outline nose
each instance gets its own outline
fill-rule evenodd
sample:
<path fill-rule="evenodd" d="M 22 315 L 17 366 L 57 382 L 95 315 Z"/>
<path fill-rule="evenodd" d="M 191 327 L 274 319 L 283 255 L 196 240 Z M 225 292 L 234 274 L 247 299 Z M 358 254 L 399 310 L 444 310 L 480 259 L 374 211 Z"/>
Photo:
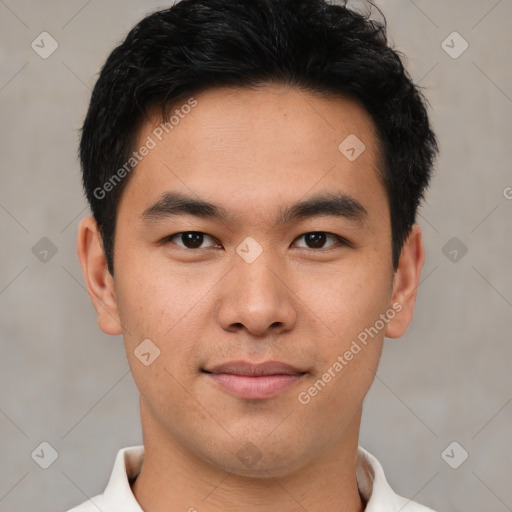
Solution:
<path fill-rule="evenodd" d="M 245 329 L 252 335 L 259 337 L 271 334 L 278 334 L 293 329 L 297 319 L 297 313 L 294 298 L 294 294 L 287 282 L 286 271 L 280 263 L 265 251 L 251 264 L 235 255 L 234 268 L 224 279 L 221 295 L 217 307 L 217 316 L 219 324 L 227 331 L 234 332 Z"/>

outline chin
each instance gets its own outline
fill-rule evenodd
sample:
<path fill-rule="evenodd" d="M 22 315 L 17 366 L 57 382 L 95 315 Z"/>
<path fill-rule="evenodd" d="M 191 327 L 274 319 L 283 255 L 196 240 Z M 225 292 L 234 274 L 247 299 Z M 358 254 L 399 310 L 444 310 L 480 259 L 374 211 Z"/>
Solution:
<path fill-rule="evenodd" d="M 208 457 L 209 463 L 222 470 L 243 477 L 260 479 L 277 478 L 286 476 L 300 469 L 306 462 L 305 454 L 300 454 L 298 450 L 291 447 L 286 447 L 289 449 L 283 449 L 283 440 L 279 442 L 276 441 L 276 445 L 281 445 L 281 449 L 276 451 L 274 446 L 257 446 L 251 442 L 244 444 L 237 451 L 233 448 L 226 452 L 218 453 L 211 453 Z M 230 443 L 232 448 L 234 443 Z"/>
<path fill-rule="evenodd" d="M 268 461 L 263 458 L 258 463 L 251 467 L 237 461 L 228 467 L 223 467 L 221 468 L 237 476 L 254 479 L 258 479 L 283 478 L 293 473 L 301 468 L 301 464 L 297 462 L 294 465 L 294 461 L 286 457 L 282 457 L 279 461 Z M 286 465 L 283 465 L 283 459 L 286 459 Z"/>

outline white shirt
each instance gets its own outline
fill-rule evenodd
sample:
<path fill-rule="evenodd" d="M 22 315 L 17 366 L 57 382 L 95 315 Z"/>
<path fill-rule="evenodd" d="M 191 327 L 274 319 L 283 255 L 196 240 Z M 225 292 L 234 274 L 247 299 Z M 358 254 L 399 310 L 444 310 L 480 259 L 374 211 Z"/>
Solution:
<path fill-rule="evenodd" d="M 136 500 L 131 489 L 129 479 L 134 479 L 138 474 L 142 465 L 144 454 L 144 445 L 124 448 L 118 452 L 110 479 L 103 494 L 98 495 L 67 512 L 124 512 L 144 512 Z M 359 490 L 367 504 L 364 512 L 434 512 L 433 510 L 417 503 L 399 496 L 390 487 L 385 477 L 382 467 L 377 459 L 363 448 L 359 446 L 356 471 Z"/>

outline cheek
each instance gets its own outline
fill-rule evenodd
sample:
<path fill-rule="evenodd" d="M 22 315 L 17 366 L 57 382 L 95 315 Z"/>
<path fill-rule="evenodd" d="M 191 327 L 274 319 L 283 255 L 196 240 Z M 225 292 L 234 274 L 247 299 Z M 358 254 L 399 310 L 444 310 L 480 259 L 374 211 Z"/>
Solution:
<path fill-rule="evenodd" d="M 137 258 L 130 261 L 126 260 L 119 267 L 116 282 L 116 295 L 120 314 L 129 336 L 133 338 L 134 334 L 159 339 L 175 325 L 192 309 L 194 304 L 198 299 L 199 290 L 189 283 L 183 272 L 164 268 L 161 264 L 147 260 L 140 262 Z"/>
<path fill-rule="evenodd" d="M 139 274 L 132 273 L 129 280 L 119 286 L 118 300 L 122 322 L 125 327 L 124 340 L 126 355 L 134 381 L 141 394 L 155 411 L 165 414 L 175 413 L 176 405 L 187 397 L 182 396 L 183 389 L 190 383 L 187 368 L 198 368 L 193 364 L 198 350 L 194 351 L 194 339 L 201 339 L 199 331 L 203 329 L 191 318 L 195 310 L 192 306 L 197 300 L 196 295 L 184 291 L 177 282 L 169 277 L 165 280 L 160 276 L 153 275 L 149 269 Z"/>
<path fill-rule="evenodd" d="M 206 279 L 202 279 L 200 275 L 193 281 L 190 275 L 182 271 L 162 269 L 162 265 L 151 264 L 135 265 L 132 260 L 131 267 L 119 268 L 116 286 L 117 301 L 122 324 L 125 328 L 124 339 L 127 356 L 135 378 L 139 375 L 143 379 L 147 373 L 137 356 L 144 346 L 140 343 L 146 343 L 151 351 L 158 353 L 158 358 L 151 364 L 152 370 L 161 372 L 158 376 L 162 381 L 157 380 L 155 375 L 150 376 L 153 382 L 167 382 L 171 377 L 166 371 L 177 375 L 186 372 L 188 368 L 197 368 L 200 355 L 197 345 L 203 342 L 208 331 L 206 324 L 209 318 L 207 310 L 208 304 L 207 292 L 213 285 Z"/>
<path fill-rule="evenodd" d="M 325 271 L 313 271 L 296 282 L 296 292 L 312 314 L 312 318 L 322 330 L 333 347 L 339 349 L 354 339 L 367 328 L 371 327 L 388 308 L 392 294 L 392 275 L 387 275 L 383 270 L 381 265 L 365 265 L 348 262 L 346 265 L 340 264 L 338 268 Z"/>
<path fill-rule="evenodd" d="M 309 279 L 309 287 L 304 287 L 299 293 L 307 298 L 306 304 L 319 319 L 315 347 L 318 360 L 317 372 L 297 398 L 299 403 L 309 409 L 308 414 L 323 416 L 327 409 L 336 426 L 341 421 L 345 421 L 357 410 L 373 381 L 378 365 L 383 344 L 386 322 L 380 317 L 389 311 L 392 288 L 392 277 L 384 271 L 381 264 L 368 262 L 365 266 L 360 260 L 328 274 L 318 274 Z"/>

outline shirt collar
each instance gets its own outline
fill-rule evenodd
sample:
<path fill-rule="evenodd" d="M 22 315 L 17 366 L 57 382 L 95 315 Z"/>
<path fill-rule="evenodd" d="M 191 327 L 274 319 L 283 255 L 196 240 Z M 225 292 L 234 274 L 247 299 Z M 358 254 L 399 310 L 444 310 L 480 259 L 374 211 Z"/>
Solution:
<path fill-rule="evenodd" d="M 386 480 L 382 466 L 375 457 L 361 447 L 358 447 L 358 453 L 356 471 L 356 475 L 360 493 L 366 503 L 365 512 L 398 511 L 400 509 L 397 495 L 393 491 Z"/>
<path fill-rule="evenodd" d="M 144 456 L 144 445 L 122 448 L 117 454 L 113 470 L 111 476 L 104 493 L 105 504 L 105 508 L 104 512 L 112 512 L 122 510 L 125 512 L 143 512 L 143 511 L 132 492 L 129 480 L 134 478 L 139 472 L 141 468 Z"/>

